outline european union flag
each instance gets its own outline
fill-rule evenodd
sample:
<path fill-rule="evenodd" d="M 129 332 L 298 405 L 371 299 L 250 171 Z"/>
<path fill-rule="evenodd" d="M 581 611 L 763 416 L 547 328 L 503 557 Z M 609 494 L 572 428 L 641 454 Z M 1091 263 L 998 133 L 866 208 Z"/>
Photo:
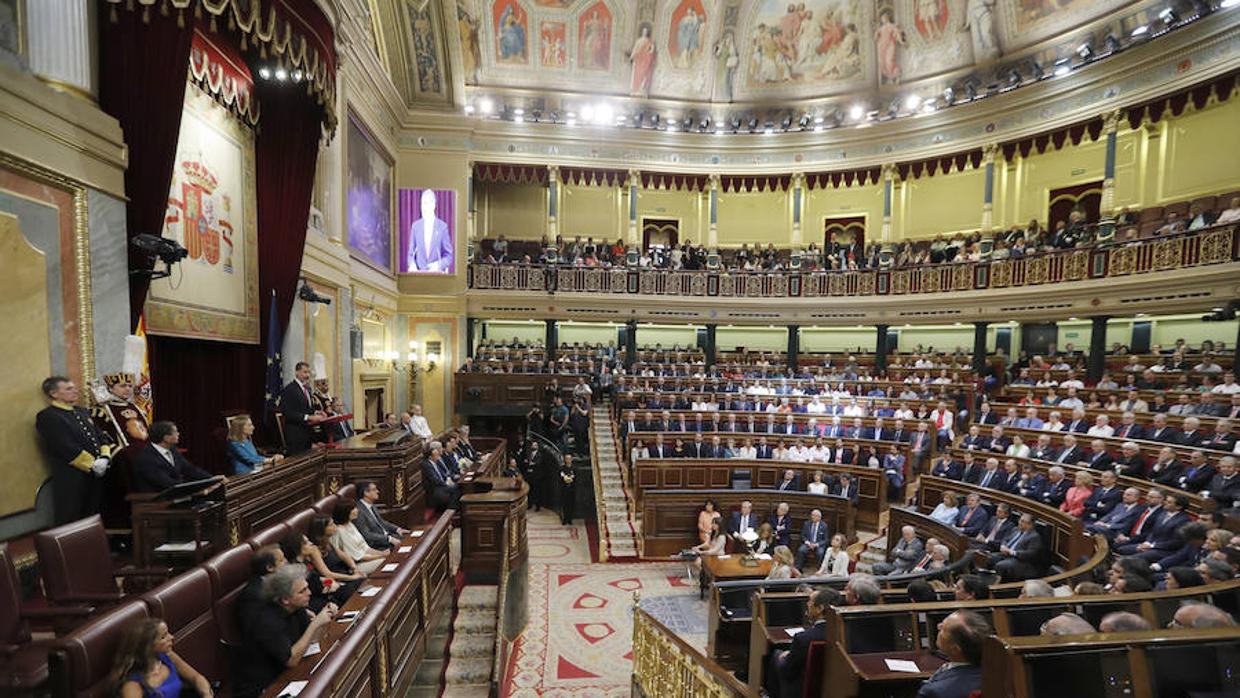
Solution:
<path fill-rule="evenodd" d="M 277 317 L 275 295 L 273 290 L 269 308 L 269 317 L 267 337 L 268 343 L 266 362 L 266 381 L 265 404 L 266 420 L 270 426 L 273 422 L 274 416 L 279 407 L 280 394 L 283 386 L 282 377 L 282 364 L 280 348 L 282 344 Z"/>

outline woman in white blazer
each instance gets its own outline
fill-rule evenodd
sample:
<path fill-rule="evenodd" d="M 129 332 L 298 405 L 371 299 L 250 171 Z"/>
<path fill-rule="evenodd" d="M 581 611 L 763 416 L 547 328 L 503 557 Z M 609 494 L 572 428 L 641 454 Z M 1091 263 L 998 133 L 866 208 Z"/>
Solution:
<path fill-rule="evenodd" d="M 815 576 L 845 577 L 849 575 L 850 558 L 845 548 L 846 540 L 843 534 L 837 533 L 832 538 L 830 547 L 823 553 L 822 562 Z"/>

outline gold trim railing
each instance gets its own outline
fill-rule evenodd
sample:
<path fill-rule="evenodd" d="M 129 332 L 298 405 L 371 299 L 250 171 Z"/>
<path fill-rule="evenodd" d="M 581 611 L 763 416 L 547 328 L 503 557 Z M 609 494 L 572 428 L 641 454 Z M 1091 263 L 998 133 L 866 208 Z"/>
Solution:
<path fill-rule="evenodd" d="M 632 664 L 632 695 L 644 698 L 729 698 L 736 697 L 755 698 L 759 695 L 703 653 L 689 645 L 656 619 L 636 605 L 639 599 L 635 594 L 633 617 Z"/>
<path fill-rule="evenodd" d="M 551 289 L 562 292 L 702 297 L 805 298 L 946 293 L 1030 286 L 1110 278 L 1226 263 L 1240 259 L 1240 238 L 1237 225 L 1229 225 L 1126 243 L 1105 244 L 1006 259 L 872 270 L 755 272 L 611 268 L 473 263 L 469 267 L 469 285 L 476 290 L 542 291 Z"/>

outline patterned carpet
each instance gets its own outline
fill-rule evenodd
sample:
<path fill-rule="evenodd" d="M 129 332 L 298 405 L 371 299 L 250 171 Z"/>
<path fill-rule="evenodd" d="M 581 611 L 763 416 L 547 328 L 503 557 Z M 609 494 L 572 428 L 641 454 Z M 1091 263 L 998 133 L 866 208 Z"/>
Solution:
<path fill-rule="evenodd" d="M 684 566 L 676 563 L 619 563 L 591 564 L 583 525 L 562 528 L 543 513 L 531 513 L 528 521 L 531 555 L 529 582 L 529 625 L 516 646 L 513 678 L 502 694 L 514 698 L 551 697 L 617 698 L 630 695 L 631 652 L 633 591 L 640 591 L 643 605 L 694 645 L 705 646 L 705 603 L 697 600 L 696 589 L 684 582 Z"/>

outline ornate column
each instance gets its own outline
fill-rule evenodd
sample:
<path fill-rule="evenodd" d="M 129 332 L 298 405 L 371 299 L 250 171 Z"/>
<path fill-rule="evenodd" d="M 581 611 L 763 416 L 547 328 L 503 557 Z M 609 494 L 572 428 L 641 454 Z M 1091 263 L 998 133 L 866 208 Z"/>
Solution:
<path fill-rule="evenodd" d="M 1109 316 L 1092 316 L 1091 321 L 1091 329 L 1089 350 L 1087 362 L 1088 379 L 1092 382 L 1097 382 L 1105 371 L 1105 362 L 1107 327 Z"/>
<path fill-rule="evenodd" d="M 980 378 L 987 364 L 987 330 L 989 323 L 988 321 L 974 321 L 974 342 L 972 362 L 974 371 Z"/>
<path fill-rule="evenodd" d="M 641 172 L 635 168 L 628 171 L 628 190 L 629 194 L 628 209 L 628 230 L 627 241 L 630 246 L 638 246 L 642 243 L 638 228 L 638 191 L 641 181 Z"/>
<path fill-rule="evenodd" d="M 886 372 L 888 357 L 888 335 L 889 325 L 885 324 L 876 325 L 876 363 L 875 361 L 876 370 L 880 375 Z"/>
<path fill-rule="evenodd" d="M 790 192 L 792 204 L 792 221 L 791 244 L 795 246 L 802 244 L 802 222 L 803 196 L 805 177 L 804 173 L 798 172 L 792 175 L 792 182 L 790 188 Z"/>
<path fill-rule="evenodd" d="M 880 242 L 889 242 L 891 238 L 891 226 L 894 192 L 894 188 L 897 180 L 895 167 L 894 163 L 887 163 L 882 166 L 882 174 L 884 183 L 883 206 L 883 218 L 880 236 Z"/>
<path fill-rule="evenodd" d="M 34 0 L 25 4 L 29 53 L 29 66 L 32 72 L 52 88 L 95 102 L 98 94 L 97 73 L 95 58 L 96 32 L 96 4 L 89 0 Z"/>
<path fill-rule="evenodd" d="M 1106 216 L 1113 212 L 1114 208 L 1115 175 L 1116 166 L 1117 144 L 1117 135 L 1120 123 L 1124 115 L 1123 110 L 1115 110 L 1104 116 L 1104 128 L 1106 143 L 1103 185 L 1100 204 L 1100 214 Z"/>
<path fill-rule="evenodd" d="M 473 171 L 473 162 L 466 162 L 466 232 L 468 242 L 471 248 L 477 239 L 476 220 L 476 184 L 472 175 Z"/>
<path fill-rule="evenodd" d="M 558 219 L 559 203 L 559 165 L 548 165 L 548 234 L 550 239 L 554 240 L 559 233 Z"/>
<path fill-rule="evenodd" d="M 718 174 L 710 174 L 709 179 L 709 222 L 707 248 L 718 248 L 718 208 L 720 185 L 720 178 Z"/>
<path fill-rule="evenodd" d="M 982 232 L 988 232 L 992 229 L 995 168 L 995 158 L 997 150 L 997 144 L 986 144 L 983 149 L 985 176 L 981 228 Z"/>

